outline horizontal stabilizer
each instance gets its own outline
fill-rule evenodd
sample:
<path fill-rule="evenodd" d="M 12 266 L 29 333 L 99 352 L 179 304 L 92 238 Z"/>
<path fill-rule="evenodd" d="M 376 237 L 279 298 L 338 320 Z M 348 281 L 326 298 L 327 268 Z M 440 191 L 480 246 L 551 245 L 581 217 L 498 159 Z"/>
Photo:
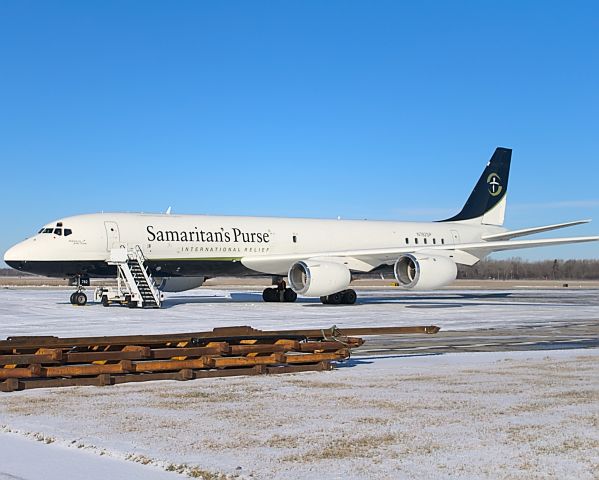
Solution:
<path fill-rule="evenodd" d="M 585 224 L 591 222 L 590 218 L 585 220 L 581 220 L 563 223 L 544 226 L 515 230 L 488 235 L 483 236 L 482 239 L 487 241 L 494 240 L 496 241 L 501 240 L 506 240 L 523 236 L 550 231 L 582 224 Z"/>
<path fill-rule="evenodd" d="M 473 253 L 477 251 L 486 251 L 493 252 L 528 248 L 546 246 L 592 242 L 599 241 L 599 236 L 589 236 L 587 237 L 579 237 L 557 238 L 529 240 L 505 241 L 495 241 L 466 244 L 457 245 L 455 248 L 464 250 Z"/>

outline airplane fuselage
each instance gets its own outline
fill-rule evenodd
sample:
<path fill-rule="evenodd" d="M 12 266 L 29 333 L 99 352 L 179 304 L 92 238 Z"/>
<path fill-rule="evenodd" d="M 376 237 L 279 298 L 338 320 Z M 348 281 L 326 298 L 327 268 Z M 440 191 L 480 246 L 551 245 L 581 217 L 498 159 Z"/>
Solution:
<path fill-rule="evenodd" d="M 480 241 L 482 235 L 506 230 L 501 227 L 432 222 L 402 222 L 261 217 L 109 213 L 101 213 L 68 217 L 46 225 L 34 236 L 20 243 L 7 252 L 4 260 L 15 269 L 53 277 L 71 277 L 79 275 L 94 277 L 115 277 L 115 267 L 106 263 L 110 250 L 138 245 L 142 248 L 149 268 L 156 276 L 286 275 L 293 261 L 267 262 L 268 257 L 293 254 L 309 257 L 315 252 L 334 250 L 357 250 L 369 248 L 391 248 L 402 246 L 420 248 Z M 252 258 L 251 264 L 244 263 L 244 258 Z"/>

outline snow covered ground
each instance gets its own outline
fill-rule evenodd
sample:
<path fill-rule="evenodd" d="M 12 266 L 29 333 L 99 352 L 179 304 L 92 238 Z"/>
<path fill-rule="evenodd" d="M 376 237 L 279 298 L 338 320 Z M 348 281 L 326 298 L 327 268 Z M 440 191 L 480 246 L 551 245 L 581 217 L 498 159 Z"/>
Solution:
<path fill-rule="evenodd" d="M 0 479 L 73 478 L 179 478 L 184 475 L 209 479 L 334 478 L 362 479 L 417 478 L 595 478 L 599 467 L 599 349 L 377 357 L 355 357 L 335 371 L 264 377 L 217 378 L 187 382 L 164 382 L 24 391 L 0 395 Z M 485 292 L 464 291 L 413 295 L 390 290 L 359 291 L 362 300 L 355 306 L 323 306 L 309 300 L 295 304 L 266 304 L 258 302 L 260 292 L 235 290 L 200 290 L 171 296 L 163 310 L 141 310 L 93 305 L 81 308 L 68 305 L 68 290 L 0 289 L 0 339 L 12 335 L 82 335 L 190 331 L 245 324 L 260 328 L 437 324 L 446 330 L 563 324 L 575 318 L 597 323 L 599 313 L 597 290 Z"/>
<path fill-rule="evenodd" d="M 75 479 L 100 480 L 130 480 L 140 478 L 151 480 L 172 480 L 181 479 L 179 475 L 168 472 L 158 466 L 146 466 L 113 456 L 106 456 L 101 452 L 89 450 L 59 443 L 55 445 L 52 438 L 31 434 L 25 436 L 6 432 L 6 427 L 0 435 L 0 480 Z"/>
<path fill-rule="evenodd" d="M 334 325 L 341 327 L 401 325 L 438 325 L 444 330 L 465 330 L 477 328 L 503 328 L 513 326 L 533 326 L 564 323 L 576 319 L 599 319 L 599 290 L 535 290 L 498 292 L 480 291 L 448 291 L 429 293 L 411 293 L 392 289 L 378 290 L 359 290 L 358 304 L 349 306 L 326 306 L 313 299 L 301 299 L 295 304 L 262 303 L 260 291 L 198 289 L 177 294 L 169 294 L 162 310 L 140 310 L 114 306 L 106 308 L 98 304 L 89 304 L 84 307 L 74 307 L 67 301 L 71 290 L 19 289 L 0 289 L 0 338 L 18 335 L 46 335 L 65 336 L 139 333 L 169 333 L 208 330 L 218 326 L 250 325 L 256 328 L 269 329 L 298 328 L 324 328 Z"/>
<path fill-rule="evenodd" d="M 335 371 L 264 377 L 221 378 L 188 382 L 161 382 L 103 387 L 85 387 L 17 392 L 3 395 L 0 404 L 0 429 L 27 434 L 30 444 L 7 450 L 7 434 L 0 434 L 0 456 L 11 452 L 9 461 L 0 462 L 5 478 L 37 478 L 27 457 L 32 452 L 39 463 L 71 450 L 75 465 L 80 465 L 92 453 L 105 460 L 102 471 L 124 472 L 123 459 L 154 467 L 143 478 L 158 478 L 156 467 L 198 476 L 207 471 L 204 478 L 305 478 L 379 479 L 400 478 L 560 478 L 594 479 L 599 461 L 599 349 L 540 352 L 482 353 L 396 358 L 362 357 Z M 50 471 L 43 477 L 50 480 L 66 478 Z"/>

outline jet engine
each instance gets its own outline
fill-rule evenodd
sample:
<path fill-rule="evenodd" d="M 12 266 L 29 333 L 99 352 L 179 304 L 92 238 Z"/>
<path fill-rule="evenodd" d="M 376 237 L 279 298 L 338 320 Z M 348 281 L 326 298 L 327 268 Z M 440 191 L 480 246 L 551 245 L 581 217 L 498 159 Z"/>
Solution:
<path fill-rule="evenodd" d="M 407 289 L 418 290 L 433 290 L 449 284 L 457 278 L 457 268 L 456 264 L 452 259 L 441 256 L 427 255 L 415 253 L 416 254 L 404 254 L 399 257 L 395 263 L 394 268 L 395 277 L 400 286 Z"/>
<path fill-rule="evenodd" d="M 290 287 L 298 294 L 311 297 L 320 297 L 329 295 L 346 289 L 351 281 L 351 275 L 349 269 L 344 265 L 339 263 L 315 260 L 298 261 L 289 268 L 288 276 Z"/>
<path fill-rule="evenodd" d="M 158 287 L 160 291 L 167 292 L 180 292 L 193 289 L 201 286 L 205 282 L 205 277 L 164 277 L 158 282 Z"/>

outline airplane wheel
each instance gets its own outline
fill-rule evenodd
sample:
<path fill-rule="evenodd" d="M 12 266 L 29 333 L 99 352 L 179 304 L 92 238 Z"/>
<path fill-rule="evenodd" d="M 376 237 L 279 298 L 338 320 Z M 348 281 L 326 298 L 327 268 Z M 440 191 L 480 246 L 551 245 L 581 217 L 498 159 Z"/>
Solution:
<path fill-rule="evenodd" d="M 79 292 L 74 295 L 74 297 L 75 305 L 80 306 L 84 306 L 87 302 L 87 297 L 84 293 L 80 292 Z"/>
<path fill-rule="evenodd" d="M 297 299 L 297 293 L 291 289 L 290 288 L 286 288 L 283 297 L 285 302 L 287 302 L 291 303 L 296 301 Z"/>
<path fill-rule="evenodd" d="M 321 296 L 320 299 L 321 303 L 324 304 L 329 304 L 328 296 Z"/>
<path fill-rule="evenodd" d="M 70 303 L 73 305 L 75 305 L 75 296 L 77 293 L 78 292 L 73 292 L 70 296 Z"/>
<path fill-rule="evenodd" d="M 342 303 L 343 301 L 343 296 L 342 292 L 338 292 L 332 294 L 328 296 L 328 302 L 329 304 L 338 305 Z"/>
<path fill-rule="evenodd" d="M 349 289 L 343 292 L 343 303 L 346 304 L 355 304 L 355 303 L 357 299 L 357 295 L 355 291 L 351 289 Z"/>
<path fill-rule="evenodd" d="M 278 292 L 276 289 L 272 288 L 266 288 L 263 292 L 262 297 L 263 295 L 263 300 L 266 302 L 277 302 L 278 300 Z"/>

